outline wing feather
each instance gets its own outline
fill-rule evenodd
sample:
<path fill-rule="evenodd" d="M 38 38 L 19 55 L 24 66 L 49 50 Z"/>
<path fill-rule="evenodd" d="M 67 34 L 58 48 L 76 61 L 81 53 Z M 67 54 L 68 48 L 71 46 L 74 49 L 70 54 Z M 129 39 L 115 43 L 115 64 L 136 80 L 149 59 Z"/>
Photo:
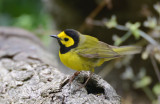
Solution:
<path fill-rule="evenodd" d="M 117 52 L 113 51 L 111 47 L 107 44 L 103 42 L 99 41 L 98 40 L 98 44 L 96 44 L 93 46 L 80 47 L 77 52 L 78 54 L 84 57 L 91 58 L 113 58 L 120 57 L 120 56 Z"/>

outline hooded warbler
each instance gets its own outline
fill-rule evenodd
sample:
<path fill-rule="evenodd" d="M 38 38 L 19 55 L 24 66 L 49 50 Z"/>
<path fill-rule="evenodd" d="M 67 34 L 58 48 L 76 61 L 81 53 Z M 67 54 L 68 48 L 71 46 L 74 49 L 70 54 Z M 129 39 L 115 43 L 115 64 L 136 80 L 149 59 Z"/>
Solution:
<path fill-rule="evenodd" d="M 86 85 L 91 76 L 94 71 L 94 68 L 101 65 L 102 64 L 106 61 L 120 57 L 124 55 L 135 54 L 140 52 L 141 50 L 141 48 L 136 46 L 124 46 L 118 47 L 109 45 L 106 43 L 100 41 L 96 38 L 91 36 L 82 34 L 79 32 L 75 30 L 71 29 L 67 29 L 56 35 L 51 35 L 51 37 L 53 37 L 57 39 L 60 46 L 59 55 L 60 59 L 64 65 L 74 70 L 78 70 L 77 71 L 70 79 L 70 83 L 74 78 L 74 77 L 80 73 L 80 71 L 90 71 L 90 75 L 84 84 L 84 86 Z"/>

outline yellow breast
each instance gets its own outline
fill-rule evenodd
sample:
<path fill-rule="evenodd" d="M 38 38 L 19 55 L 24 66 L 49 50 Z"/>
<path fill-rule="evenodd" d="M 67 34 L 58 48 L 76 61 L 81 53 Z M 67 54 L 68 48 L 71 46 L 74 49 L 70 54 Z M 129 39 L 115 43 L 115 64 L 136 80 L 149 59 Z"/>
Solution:
<path fill-rule="evenodd" d="M 71 52 L 68 52 L 64 54 L 61 54 L 59 51 L 59 56 L 62 63 L 66 66 L 72 69 L 79 71 L 85 70 L 86 71 L 93 70 L 94 66 L 95 68 L 95 63 L 97 63 L 97 59 L 91 59 L 80 56 L 75 52 L 73 51 L 69 51 Z"/>

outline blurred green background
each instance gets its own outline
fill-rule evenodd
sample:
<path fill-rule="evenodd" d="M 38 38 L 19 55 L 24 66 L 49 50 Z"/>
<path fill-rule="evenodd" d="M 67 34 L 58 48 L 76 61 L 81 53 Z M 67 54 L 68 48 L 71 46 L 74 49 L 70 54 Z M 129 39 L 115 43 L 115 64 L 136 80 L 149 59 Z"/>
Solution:
<path fill-rule="evenodd" d="M 39 0 L 0 0 L 0 25 L 3 26 L 15 26 L 25 28 L 25 29 L 32 30 L 36 29 L 40 27 L 44 29 L 48 29 L 49 27 L 49 18 L 48 14 L 44 11 L 44 8 L 41 1 Z"/>
<path fill-rule="evenodd" d="M 58 59 L 58 46 L 57 41 L 50 38 L 49 35 L 53 34 L 57 34 L 61 31 L 68 28 L 76 29 L 82 33 L 91 35 L 96 37 L 100 40 L 112 45 L 113 44 L 118 46 L 121 45 L 138 45 L 143 47 L 143 50 L 141 54 L 126 57 L 107 62 L 101 67 L 96 70 L 97 75 L 98 74 L 108 81 L 116 90 L 119 95 L 122 96 L 122 100 L 123 104 L 160 104 L 159 96 L 160 99 L 160 70 L 157 68 L 160 68 L 160 44 L 159 46 L 160 38 L 160 0 L 0 0 L 0 26 L 12 27 L 16 27 L 25 29 L 32 32 L 39 37 L 42 41 Z M 60 68 L 64 73 L 71 74 L 72 70 L 68 69 L 61 64 L 60 63 Z"/>
<path fill-rule="evenodd" d="M 45 44 L 47 44 L 49 43 L 47 39 L 48 37 L 47 38 L 43 35 L 41 34 L 44 34 L 51 30 L 52 28 L 51 19 L 48 13 L 46 13 L 46 12 L 43 5 L 42 1 L 38 0 L 0 0 L 0 26 L 6 26 L 17 27 L 21 28 L 26 29 L 35 33 L 41 39 L 42 39 Z"/>

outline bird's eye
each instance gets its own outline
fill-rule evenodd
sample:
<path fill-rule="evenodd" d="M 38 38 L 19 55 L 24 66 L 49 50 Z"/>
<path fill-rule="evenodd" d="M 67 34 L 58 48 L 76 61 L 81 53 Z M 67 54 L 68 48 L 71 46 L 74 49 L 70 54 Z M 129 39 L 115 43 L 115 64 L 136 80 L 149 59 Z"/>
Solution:
<path fill-rule="evenodd" d="M 68 38 L 64 38 L 64 41 L 68 41 L 69 39 Z"/>

